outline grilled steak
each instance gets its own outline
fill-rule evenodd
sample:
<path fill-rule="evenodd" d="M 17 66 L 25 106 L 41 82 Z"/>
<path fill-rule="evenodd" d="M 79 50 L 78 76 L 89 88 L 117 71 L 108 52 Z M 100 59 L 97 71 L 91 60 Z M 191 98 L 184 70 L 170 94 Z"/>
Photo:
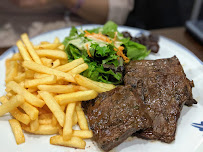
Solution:
<path fill-rule="evenodd" d="M 125 85 L 130 85 L 136 89 L 138 94 L 141 98 L 143 104 L 148 107 L 144 110 L 150 117 L 152 121 L 152 126 L 147 129 L 148 130 L 139 131 L 139 133 L 134 133 L 139 137 L 147 139 L 155 139 L 160 140 L 164 142 L 170 143 L 175 139 L 175 135 L 176 129 L 177 124 L 183 104 L 191 106 L 191 105 L 196 103 L 192 96 L 192 91 L 193 83 L 187 79 L 182 67 L 178 59 L 174 55 L 174 57 L 166 59 L 152 60 L 132 61 L 126 66 L 125 71 L 124 81 Z"/>
<path fill-rule="evenodd" d="M 99 147 L 105 151 L 108 151 L 118 145 L 130 136 L 135 132 L 141 129 L 142 130 L 151 126 L 151 120 L 148 115 L 144 112 L 146 108 L 143 106 L 142 102 L 134 89 L 130 86 L 120 86 L 112 90 L 101 94 L 93 101 L 89 101 L 93 103 L 89 105 L 89 106 L 86 112 L 89 121 L 90 127 L 94 134 L 93 138 L 97 143 Z"/>

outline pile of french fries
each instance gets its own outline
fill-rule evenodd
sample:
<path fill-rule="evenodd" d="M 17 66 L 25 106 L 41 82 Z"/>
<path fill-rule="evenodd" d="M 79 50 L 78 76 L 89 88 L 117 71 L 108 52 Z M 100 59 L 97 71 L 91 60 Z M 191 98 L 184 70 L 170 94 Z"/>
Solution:
<path fill-rule="evenodd" d="M 1 105 L 0 106 L 0 117 L 9 112 L 13 118 L 9 122 L 11 127 L 17 144 L 20 144 L 25 142 L 24 132 L 35 134 L 47 135 L 56 134 L 49 139 L 51 144 L 84 149 L 86 145 L 84 139 L 91 138 L 93 135 L 91 130 L 89 129 L 87 120 L 80 103 L 96 98 L 99 93 L 111 90 L 115 87 L 114 85 L 97 82 L 89 79 L 80 75 L 80 73 L 86 70 L 88 66 L 81 57 L 71 62 L 70 63 L 64 50 L 64 46 L 56 37 L 53 43 L 51 43 L 44 41 L 35 47 L 30 40 L 27 34 L 22 34 L 20 39 L 16 44 L 20 52 L 15 54 L 12 57 L 6 60 L 6 92 L 8 93 L 0 98 Z M 73 126 L 79 125 L 80 130 L 73 130 Z"/>

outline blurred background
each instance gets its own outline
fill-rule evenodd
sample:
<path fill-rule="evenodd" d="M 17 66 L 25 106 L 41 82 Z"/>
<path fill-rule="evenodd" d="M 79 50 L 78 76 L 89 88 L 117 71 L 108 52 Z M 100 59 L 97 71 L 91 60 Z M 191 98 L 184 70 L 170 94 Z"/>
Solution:
<path fill-rule="evenodd" d="M 12 46 L 19 38 L 20 34 L 25 32 L 29 34 L 30 37 L 32 37 L 51 30 L 84 24 L 104 24 L 108 20 L 112 20 L 118 24 L 140 28 L 152 31 L 160 30 L 161 29 L 177 27 L 182 27 L 181 30 L 185 32 L 185 28 L 186 21 L 190 20 L 192 15 L 192 10 L 194 13 L 194 9 L 200 8 L 194 7 L 195 0 L 125 0 L 1 0 L 0 7 L 0 48 L 6 48 Z M 197 15 L 198 20 L 203 20 L 203 7 Z M 202 7 L 203 3 L 200 3 Z M 203 30 L 203 23 L 202 28 Z"/>

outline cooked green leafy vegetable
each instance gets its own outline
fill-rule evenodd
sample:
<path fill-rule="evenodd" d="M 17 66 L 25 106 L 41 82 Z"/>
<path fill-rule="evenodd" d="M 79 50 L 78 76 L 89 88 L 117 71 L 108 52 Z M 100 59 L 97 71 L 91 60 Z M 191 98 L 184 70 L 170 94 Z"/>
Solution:
<path fill-rule="evenodd" d="M 131 60 L 138 60 L 143 59 L 151 52 L 146 49 L 146 47 L 138 43 L 131 41 L 127 38 L 124 38 L 122 34 L 117 30 L 117 24 L 109 20 L 103 27 L 100 27 L 89 30 L 76 29 L 75 27 L 72 27 L 69 36 L 65 38 L 63 43 L 65 46 L 65 50 L 68 56 L 69 61 L 71 61 L 82 57 L 88 65 L 88 69 L 82 73 L 82 75 L 96 81 L 107 83 L 118 84 L 122 83 L 122 80 L 124 64 L 127 64 Z"/>

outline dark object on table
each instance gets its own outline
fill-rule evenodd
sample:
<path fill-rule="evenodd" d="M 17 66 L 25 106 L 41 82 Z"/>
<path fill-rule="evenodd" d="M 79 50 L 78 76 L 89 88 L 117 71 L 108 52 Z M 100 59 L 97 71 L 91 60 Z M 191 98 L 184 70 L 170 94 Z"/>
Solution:
<path fill-rule="evenodd" d="M 178 120 L 180 116 L 180 113 L 184 104 L 190 106 L 197 103 L 192 96 L 192 92 L 193 82 L 188 80 L 178 59 L 174 55 L 174 57 L 166 59 L 153 60 L 131 61 L 126 67 L 126 73 L 124 77 L 124 81 L 125 85 L 130 85 L 136 89 L 144 104 L 148 107 L 145 111 L 151 118 L 153 122 L 152 127 L 134 134 L 140 137 L 146 139 L 160 140 L 164 142 L 168 143 L 172 142 L 175 138 L 175 134 Z"/>
<path fill-rule="evenodd" d="M 151 50 L 151 52 L 156 53 L 159 51 L 159 47 L 158 40 L 159 42 L 159 37 L 156 35 L 151 34 L 148 36 L 142 34 L 141 36 L 137 37 L 132 37 L 130 33 L 126 31 L 121 33 L 124 34 L 122 35 L 126 38 L 128 38 L 129 36 L 130 40 L 131 40 L 138 43 L 142 44 L 146 46 L 148 50 Z"/>
<path fill-rule="evenodd" d="M 118 145 L 138 130 L 148 128 L 151 124 L 150 119 L 148 115 L 144 113 L 145 109 L 140 98 L 136 94 L 135 90 L 130 86 L 120 86 L 112 90 L 101 94 L 95 99 L 95 102 L 91 100 L 92 104 L 91 106 L 90 104 L 86 113 L 87 114 L 91 130 L 92 130 L 94 135 L 93 138 L 97 143 L 102 150 L 106 151 L 110 150 Z"/>

